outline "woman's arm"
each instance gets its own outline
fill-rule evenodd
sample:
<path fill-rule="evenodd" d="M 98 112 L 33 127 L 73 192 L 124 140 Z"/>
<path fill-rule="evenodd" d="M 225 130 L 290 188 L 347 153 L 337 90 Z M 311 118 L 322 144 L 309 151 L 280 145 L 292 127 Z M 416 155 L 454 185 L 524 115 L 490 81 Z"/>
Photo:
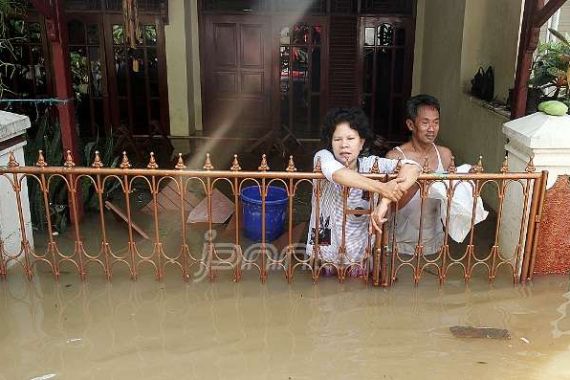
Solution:
<path fill-rule="evenodd" d="M 404 193 L 399 184 L 405 181 L 405 178 L 397 178 L 386 183 L 384 183 L 366 177 L 348 168 L 342 168 L 332 173 L 332 178 L 335 183 L 354 188 L 358 188 L 363 190 L 377 193 L 381 195 L 382 197 L 387 198 L 393 201 L 398 201 Z"/>
<path fill-rule="evenodd" d="M 404 180 L 400 178 L 384 183 L 366 177 L 353 170 L 347 168 L 335 159 L 332 153 L 327 150 L 320 150 L 315 156 L 314 163 L 320 158 L 321 169 L 326 178 L 330 181 L 347 187 L 356 188 L 380 194 L 383 197 L 396 201 L 403 195 L 403 191 L 400 189 L 398 184 Z"/>

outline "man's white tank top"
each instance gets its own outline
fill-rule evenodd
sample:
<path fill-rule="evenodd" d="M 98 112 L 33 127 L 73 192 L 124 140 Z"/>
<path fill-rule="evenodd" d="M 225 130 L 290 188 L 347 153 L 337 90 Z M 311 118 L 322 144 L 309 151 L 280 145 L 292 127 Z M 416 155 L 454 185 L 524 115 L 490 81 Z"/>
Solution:
<path fill-rule="evenodd" d="M 399 209 L 396 217 L 395 236 L 399 253 L 407 255 L 413 255 L 418 244 L 422 203 L 419 189 L 410 201 L 403 207 Z M 443 225 L 441 219 L 441 202 L 436 199 L 425 198 L 423 205 L 424 213 L 423 217 L 422 234 L 423 255 L 430 255 L 438 253 L 443 243 L 444 237 Z M 438 165 L 435 171 L 437 173 L 445 173 L 440 154 L 435 144 L 433 144 L 438 160 Z M 408 159 L 400 147 L 394 147 L 401 154 L 403 159 Z"/>

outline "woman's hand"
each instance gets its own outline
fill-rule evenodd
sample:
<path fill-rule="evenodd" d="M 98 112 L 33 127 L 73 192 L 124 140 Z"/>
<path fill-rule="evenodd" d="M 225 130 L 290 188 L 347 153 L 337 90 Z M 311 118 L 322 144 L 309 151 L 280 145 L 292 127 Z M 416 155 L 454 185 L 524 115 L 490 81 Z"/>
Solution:
<path fill-rule="evenodd" d="M 380 183 L 381 187 L 380 186 L 379 194 L 384 198 L 386 198 L 391 201 L 396 202 L 403 196 L 404 192 L 402 188 L 398 185 L 407 179 L 398 177 L 386 183 Z"/>
<path fill-rule="evenodd" d="M 390 207 L 390 202 L 385 198 L 380 201 L 380 203 L 375 208 L 372 212 L 370 217 L 369 232 L 371 234 L 375 232 L 382 233 L 382 226 L 387 220 L 386 215 Z"/>

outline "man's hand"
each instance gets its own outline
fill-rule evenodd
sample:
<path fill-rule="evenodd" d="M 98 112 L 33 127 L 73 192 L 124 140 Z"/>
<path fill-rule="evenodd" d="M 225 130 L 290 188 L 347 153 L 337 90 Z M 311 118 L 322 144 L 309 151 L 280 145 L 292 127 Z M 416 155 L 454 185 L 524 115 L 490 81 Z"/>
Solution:
<path fill-rule="evenodd" d="M 379 193 L 383 198 L 386 198 L 391 201 L 396 202 L 401 198 L 404 193 L 403 189 L 398 185 L 407 179 L 400 177 L 398 177 L 386 183 L 381 183 L 381 187 Z"/>
<path fill-rule="evenodd" d="M 386 215 L 390 207 L 390 201 L 384 198 L 380 201 L 379 205 L 375 207 L 375 208 L 372 212 L 370 218 L 369 231 L 370 235 L 376 231 L 380 233 L 382 232 L 382 226 L 387 220 Z"/>

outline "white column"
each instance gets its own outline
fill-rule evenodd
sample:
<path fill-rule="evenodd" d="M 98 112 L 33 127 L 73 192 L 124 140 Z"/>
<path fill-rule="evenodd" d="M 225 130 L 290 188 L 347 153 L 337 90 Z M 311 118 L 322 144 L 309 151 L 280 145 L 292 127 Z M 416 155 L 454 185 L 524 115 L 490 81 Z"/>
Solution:
<path fill-rule="evenodd" d="M 505 146 L 508 153 L 509 161 L 509 168 L 511 172 L 524 172 L 530 157 L 533 157 L 533 161 L 537 171 L 548 170 L 549 174 L 547 188 L 552 187 L 559 175 L 570 174 L 570 116 L 552 116 L 539 112 L 531 115 L 504 123 L 503 132 L 509 140 Z M 510 256 L 510 252 L 514 252 L 519 238 L 519 231 L 524 202 L 523 197 L 522 187 L 513 182 L 509 187 L 504 203 L 504 210 L 500 236 L 501 245 L 504 254 Z"/>
<path fill-rule="evenodd" d="M 17 204 L 14 191 L 11 184 L 7 178 L 12 179 L 12 175 L 5 175 L 0 177 L 0 238 L 4 244 L 4 248 L 9 255 L 14 256 L 20 251 L 21 233 Z M 20 138 L 30 126 L 30 121 L 27 116 L 1 111 L 0 112 L 0 166 L 6 166 L 8 162 L 10 152 L 13 152 L 16 160 L 21 166 L 25 165 L 24 153 L 23 148 L 26 144 L 26 140 Z M 33 238 L 29 204 L 27 186 L 25 178 L 21 183 L 21 191 L 20 196 L 24 218 L 25 232 L 28 240 L 33 249 Z"/>

